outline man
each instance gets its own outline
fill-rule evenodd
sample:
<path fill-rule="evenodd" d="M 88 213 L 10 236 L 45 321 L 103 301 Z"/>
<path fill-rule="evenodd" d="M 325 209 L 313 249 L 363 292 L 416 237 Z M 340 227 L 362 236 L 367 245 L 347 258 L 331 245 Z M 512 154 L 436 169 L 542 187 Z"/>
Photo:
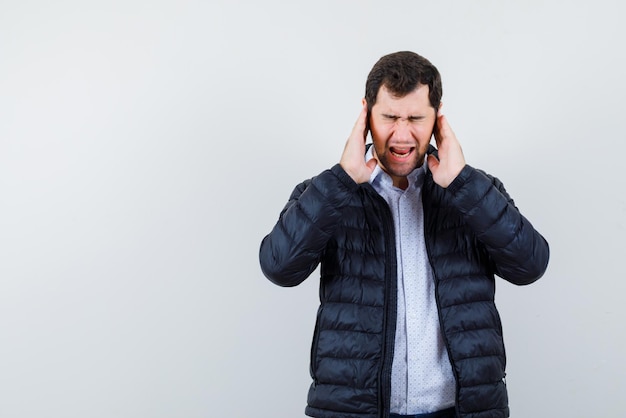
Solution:
<path fill-rule="evenodd" d="M 441 109 L 442 88 L 439 72 L 428 60 L 412 52 L 399 52 L 382 57 L 373 67 L 367 79 L 363 108 L 346 143 L 340 163 L 296 187 L 271 233 L 261 243 L 260 260 L 264 275 L 280 286 L 296 286 L 309 276 L 321 262 L 320 301 L 311 354 L 311 384 L 305 414 L 322 418 L 443 417 L 500 418 L 509 416 L 505 379 L 505 356 L 500 319 L 494 303 L 494 274 L 519 285 L 532 283 L 544 274 L 550 256 L 547 242 L 519 212 L 500 181 L 466 164 L 458 141 Z M 370 129 L 373 145 L 366 148 L 365 137 Z M 434 135 L 437 150 L 428 144 Z"/>

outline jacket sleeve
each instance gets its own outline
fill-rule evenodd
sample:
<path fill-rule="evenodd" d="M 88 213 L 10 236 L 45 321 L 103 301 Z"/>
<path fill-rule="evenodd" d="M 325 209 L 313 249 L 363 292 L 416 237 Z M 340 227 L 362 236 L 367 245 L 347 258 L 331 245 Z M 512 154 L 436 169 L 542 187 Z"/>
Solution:
<path fill-rule="evenodd" d="M 493 263 L 494 272 L 499 276 L 517 285 L 529 284 L 540 278 L 546 270 L 549 258 L 549 246 L 545 239 L 519 211 L 499 180 L 467 165 L 447 189 L 453 195 L 453 203 L 463 215 L 477 237 L 484 245 Z"/>
<path fill-rule="evenodd" d="M 271 232 L 262 240 L 259 255 L 261 268 L 265 276 L 274 283 L 281 286 L 296 286 L 306 279 L 317 267 L 327 243 L 332 235 L 341 216 L 341 210 L 359 187 L 338 164 L 319 175 L 296 186 Z"/>

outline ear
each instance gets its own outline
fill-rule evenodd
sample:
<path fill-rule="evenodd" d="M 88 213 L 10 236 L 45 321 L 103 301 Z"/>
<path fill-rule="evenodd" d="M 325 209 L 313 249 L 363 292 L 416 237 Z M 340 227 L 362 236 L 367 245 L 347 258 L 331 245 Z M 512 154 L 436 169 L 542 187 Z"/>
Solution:
<path fill-rule="evenodd" d="M 362 105 L 365 106 L 366 104 L 366 99 L 364 98 L 362 98 Z"/>

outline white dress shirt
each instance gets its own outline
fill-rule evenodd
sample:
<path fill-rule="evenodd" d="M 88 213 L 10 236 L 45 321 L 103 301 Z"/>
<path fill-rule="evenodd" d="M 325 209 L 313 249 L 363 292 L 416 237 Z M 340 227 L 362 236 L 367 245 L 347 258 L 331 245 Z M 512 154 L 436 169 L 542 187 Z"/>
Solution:
<path fill-rule="evenodd" d="M 397 319 L 394 354 L 392 368 L 390 409 L 393 414 L 408 415 L 439 411 L 455 405 L 455 382 L 447 352 L 442 338 L 435 298 L 435 284 L 427 254 L 424 237 L 424 224 L 421 192 L 426 170 L 426 162 L 407 176 L 409 184 L 406 190 L 395 187 L 390 176 L 377 166 L 371 176 L 369 182 L 378 193 L 387 201 L 393 215 L 397 256 Z M 372 147 L 366 155 L 366 161 L 372 157 Z"/>

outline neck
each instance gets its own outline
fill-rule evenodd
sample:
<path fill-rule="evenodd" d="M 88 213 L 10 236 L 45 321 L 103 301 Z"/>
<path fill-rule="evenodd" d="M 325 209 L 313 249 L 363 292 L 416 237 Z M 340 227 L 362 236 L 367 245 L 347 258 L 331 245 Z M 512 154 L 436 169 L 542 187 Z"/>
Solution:
<path fill-rule="evenodd" d="M 406 190 L 408 186 L 408 180 L 406 176 L 404 177 L 391 176 L 393 181 L 393 186 L 403 190 Z"/>

